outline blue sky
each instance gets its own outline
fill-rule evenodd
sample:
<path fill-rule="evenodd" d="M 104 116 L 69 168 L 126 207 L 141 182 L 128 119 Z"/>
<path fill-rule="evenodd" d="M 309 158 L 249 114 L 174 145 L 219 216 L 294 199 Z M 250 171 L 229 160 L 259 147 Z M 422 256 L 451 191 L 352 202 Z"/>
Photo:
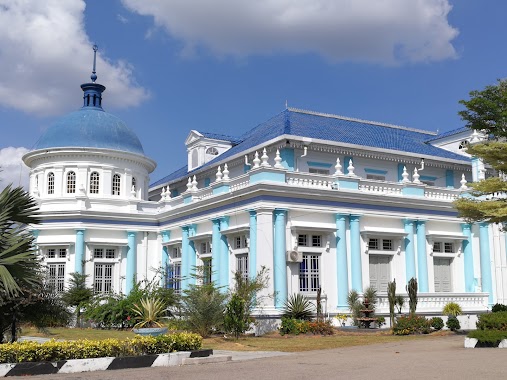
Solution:
<path fill-rule="evenodd" d="M 293 107 L 408 126 L 415 128 L 444 131 L 464 126 L 457 113 L 461 108 L 457 101 L 468 97 L 468 91 L 481 88 L 505 76 L 505 47 L 507 2 L 499 0 L 385 0 L 267 0 L 255 2 L 244 0 L 90 0 L 42 1 L 0 0 L 0 111 L 2 130 L 0 141 L 0 161 L 3 184 L 20 179 L 20 156 L 34 145 L 40 135 L 59 117 L 81 106 L 80 84 L 89 81 L 92 62 L 92 43 L 99 45 L 98 82 L 105 85 L 104 108 L 123 119 L 140 137 L 146 154 L 159 164 L 151 178 L 153 182 L 186 164 L 185 139 L 191 129 L 228 134 L 237 136 L 282 111 L 286 101 Z"/>

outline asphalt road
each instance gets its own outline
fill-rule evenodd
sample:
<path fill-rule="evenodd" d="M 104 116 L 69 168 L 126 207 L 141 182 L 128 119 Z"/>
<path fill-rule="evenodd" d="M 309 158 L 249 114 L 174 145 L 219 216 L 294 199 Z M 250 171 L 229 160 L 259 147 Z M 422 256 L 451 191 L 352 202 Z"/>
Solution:
<path fill-rule="evenodd" d="M 153 380 L 166 379 L 177 380 L 202 379 L 211 380 L 274 379 L 278 380 L 289 379 L 365 379 L 369 380 L 398 379 L 507 379 L 507 349 L 490 348 L 470 349 L 463 348 L 464 336 L 444 336 L 403 342 L 305 352 L 281 356 L 275 356 L 252 359 L 240 354 L 228 363 L 173 367 L 90 372 L 77 374 L 33 376 L 29 379 L 48 380 L 68 379 L 79 380 L 137 380 L 146 379 Z"/>

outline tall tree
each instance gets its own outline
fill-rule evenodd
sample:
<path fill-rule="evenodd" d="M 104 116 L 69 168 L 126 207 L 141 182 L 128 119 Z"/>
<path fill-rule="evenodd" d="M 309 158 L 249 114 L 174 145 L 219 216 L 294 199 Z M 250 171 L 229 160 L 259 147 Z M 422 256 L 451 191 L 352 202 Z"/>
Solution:
<path fill-rule="evenodd" d="M 507 145 L 506 141 L 507 135 L 507 80 L 498 80 L 498 84 L 486 86 L 484 90 L 480 91 L 475 90 L 470 92 L 470 99 L 459 101 L 467 108 L 458 113 L 469 128 L 485 134 L 487 138 L 480 142 L 470 144 L 466 151 L 471 155 L 480 158 L 498 172 L 507 173 Z M 472 194 L 476 198 L 460 198 L 454 203 L 461 217 L 469 221 L 507 222 L 507 199 L 497 195 L 507 192 L 507 183 L 502 176 L 495 176 L 468 185 L 472 188 Z"/>
<path fill-rule="evenodd" d="M 76 326 L 81 328 L 81 313 L 82 309 L 86 307 L 91 301 L 93 296 L 93 290 L 86 285 L 86 281 L 87 275 L 78 273 L 79 272 L 74 272 L 70 274 L 70 280 L 69 278 L 70 285 L 66 291 L 62 295 L 62 299 L 64 303 L 71 307 L 75 307 L 76 319 Z"/>

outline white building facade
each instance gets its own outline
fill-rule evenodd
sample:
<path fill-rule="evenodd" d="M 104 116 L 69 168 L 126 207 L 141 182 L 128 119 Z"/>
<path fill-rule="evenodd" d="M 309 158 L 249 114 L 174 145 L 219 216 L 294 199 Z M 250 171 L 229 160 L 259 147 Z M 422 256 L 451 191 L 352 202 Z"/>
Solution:
<path fill-rule="evenodd" d="M 49 128 L 23 160 L 30 168 L 30 192 L 40 204 L 42 223 L 34 228 L 39 248 L 49 269 L 49 280 L 58 292 L 64 290 L 71 272 L 84 273 L 96 293 L 130 292 L 136 280 L 151 279 L 164 272 L 161 284 L 182 291 L 197 280 L 190 275 L 197 265 L 207 268 L 204 281 L 214 281 L 225 288 L 231 285 L 236 270 L 252 278 L 263 266 L 269 269 L 269 286 L 265 294 L 275 294 L 257 313 L 268 318 L 279 316 L 288 294 L 302 293 L 315 300 L 318 288 L 322 289 L 324 308 L 329 315 L 347 311 L 347 294 L 353 288 L 360 293 L 371 284 L 380 294 L 379 313 L 388 313 L 387 282 L 395 280 L 402 295 L 409 278 L 416 277 L 419 285 L 418 312 L 438 315 L 447 301 L 459 302 L 465 313 L 475 314 L 489 310 L 494 303 L 507 303 L 507 272 L 506 235 L 498 226 L 485 223 L 470 224 L 459 219 L 452 203 L 456 198 L 467 194 L 467 183 L 490 175 L 482 163 L 467 156 L 462 150 L 469 142 L 481 138 L 465 128 L 443 134 L 289 108 L 239 137 L 191 130 L 185 142 L 188 154 L 186 166 L 149 186 L 149 175 L 157 164 L 145 155 L 138 138 L 122 121 L 102 110 L 102 93 L 106 88 L 94 82 L 83 85 L 84 106 Z"/>

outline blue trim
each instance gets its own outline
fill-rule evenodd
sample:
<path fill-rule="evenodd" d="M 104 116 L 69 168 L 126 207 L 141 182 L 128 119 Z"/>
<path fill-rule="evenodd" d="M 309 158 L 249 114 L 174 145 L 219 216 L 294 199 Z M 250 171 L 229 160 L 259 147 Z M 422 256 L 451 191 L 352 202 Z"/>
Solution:
<path fill-rule="evenodd" d="M 188 262 L 187 268 L 188 274 L 188 285 L 196 285 L 195 268 L 196 270 L 196 252 L 195 245 L 194 241 L 189 241 L 188 248 L 187 256 Z M 189 237 L 195 236 L 197 232 L 197 224 L 190 224 L 188 227 L 188 231 Z"/>
<path fill-rule="evenodd" d="M 189 228 L 190 227 L 186 226 L 181 227 L 182 231 L 182 236 L 181 259 L 181 290 L 184 291 L 188 289 L 189 281 L 189 267 L 188 263 L 189 263 L 188 257 L 189 237 Z"/>
<path fill-rule="evenodd" d="M 257 264 L 256 260 L 257 256 L 257 213 L 253 210 L 249 210 L 250 233 L 249 244 L 249 250 L 248 259 L 249 261 L 248 265 L 249 276 L 252 280 L 256 278 L 257 270 Z"/>
<path fill-rule="evenodd" d="M 485 222 L 479 223 L 480 251 L 481 280 L 482 284 L 482 292 L 485 292 L 489 294 L 489 305 L 492 306 L 493 304 L 493 291 L 492 282 L 491 265 L 490 256 L 489 233 L 489 224 Z"/>
<path fill-rule="evenodd" d="M 385 175 L 389 172 L 386 170 L 374 169 L 368 168 L 364 168 L 365 173 L 370 174 L 376 174 Z"/>
<path fill-rule="evenodd" d="M 436 181 L 438 177 L 430 176 L 421 175 L 420 178 L 421 181 Z"/>
<path fill-rule="evenodd" d="M 461 225 L 463 234 L 467 237 L 462 243 L 463 248 L 464 262 L 464 268 L 465 290 L 467 292 L 475 292 L 474 269 L 474 265 L 473 252 L 472 239 L 471 224 L 467 223 L 462 223 Z"/>
<path fill-rule="evenodd" d="M 353 289 L 360 293 L 362 292 L 362 271 L 361 256 L 360 243 L 361 239 L 360 234 L 360 225 L 359 221 L 360 217 L 359 215 L 350 215 L 349 219 L 350 229 L 350 245 L 351 253 L 350 251 L 351 261 L 351 284 Z"/>
<path fill-rule="evenodd" d="M 226 234 L 225 236 L 223 233 L 220 240 L 220 287 L 227 287 L 229 284 L 229 248 Z M 229 216 L 224 216 L 220 218 L 220 230 L 223 231 L 227 230 L 229 225 Z"/>
<path fill-rule="evenodd" d="M 424 195 L 424 188 L 422 187 L 417 187 L 407 186 L 402 188 L 402 195 L 413 196 L 418 196 L 423 197 Z"/>
<path fill-rule="evenodd" d="M 184 196 L 183 198 L 183 202 L 184 204 L 188 204 L 192 202 L 193 198 L 192 195 L 187 195 L 189 196 Z"/>
<path fill-rule="evenodd" d="M 446 170 L 446 187 L 450 188 L 454 188 L 454 171 L 452 170 Z"/>
<path fill-rule="evenodd" d="M 405 163 L 398 163 L 397 169 L 398 177 L 398 182 L 401 182 L 403 178 L 402 173 L 403 175 L 403 168 L 405 167 Z"/>
<path fill-rule="evenodd" d="M 406 283 L 408 283 L 411 278 L 416 278 L 415 258 L 414 247 L 414 220 L 404 220 L 404 229 L 407 234 L 404 240 L 405 257 L 406 269 Z"/>
<path fill-rule="evenodd" d="M 172 199 L 173 198 L 179 196 L 179 192 L 178 189 L 171 189 L 170 191 Z"/>
<path fill-rule="evenodd" d="M 136 282 L 137 264 L 137 247 L 136 242 L 137 232 L 133 231 L 127 231 L 128 246 L 127 249 L 126 279 L 126 283 L 125 292 L 128 295 L 133 288 Z"/>
<path fill-rule="evenodd" d="M 425 221 L 417 221 L 416 227 L 417 239 L 417 253 L 418 275 L 418 279 L 419 291 L 424 293 L 429 292 L 428 275 L 428 271 L 426 249 L 427 244 L 426 237 L 426 228 Z"/>
<path fill-rule="evenodd" d="M 162 252 L 161 255 L 161 264 L 162 270 L 166 271 L 168 267 L 169 261 L 169 251 L 167 246 L 163 246 Z M 170 241 L 170 235 L 171 231 L 169 230 L 165 230 L 161 232 L 162 238 L 162 242 L 165 243 Z M 167 282 L 168 275 L 167 271 L 161 279 L 160 285 L 161 287 L 165 287 Z"/>
<path fill-rule="evenodd" d="M 205 178 L 204 181 L 204 187 L 206 187 L 210 186 L 211 181 L 210 178 Z"/>
<path fill-rule="evenodd" d="M 284 167 L 284 168 L 289 170 L 290 171 L 294 171 L 295 165 L 295 158 L 294 149 L 292 148 L 285 148 L 280 150 L 280 157 L 282 158 L 282 162 L 281 163 Z"/>
<path fill-rule="evenodd" d="M 337 277 L 338 309 L 348 309 L 347 299 L 349 291 L 348 278 L 347 248 L 346 239 L 346 224 L 348 215 L 342 214 L 335 214 L 336 224 L 336 269 Z"/>
<path fill-rule="evenodd" d="M 215 195 L 229 192 L 230 188 L 229 184 L 220 184 L 222 185 L 218 185 L 212 189 L 212 194 Z"/>
<path fill-rule="evenodd" d="M 326 168 L 330 168 L 334 165 L 329 163 L 319 162 L 307 161 L 307 165 L 309 166 L 318 167 Z"/>
<path fill-rule="evenodd" d="M 85 243 L 84 236 L 85 230 L 83 229 L 77 229 L 76 232 L 75 255 L 75 272 L 80 273 L 78 274 L 83 274 L 83 264 L 85 248 Z"/>
<path fill-rule="evenodd" d="M 352 159 L 354 164 L 354 162 L 353 157 L 349 156 L 345 156 L 344 158 L 343 165 L 343 172 L 346 173 L 348 172 L 347 168 L 348 168 L 351 158 Z"/>
<path fill-rule="evenodd" d="M 359 180 L 357 179 L 349 179 L 341 177 L 340 177 L 338 181 L 339 187 L 341 189 L 358 190 L 359 188 Z"/>
<path fill-rule="evenodd" d="M 250 179 L 249 183 L 252 184 L 259 182 L 267 181 L 274 182 L 281 182 L 285 183 L 286 179 L 285 172 L 264 171 L 260 169 L 258 169 L 253 172 L 250 172 Z"/>
<path fill-rule="evenodd" d="M 220 257 L 221 259 L 220 250 L 220 243 L 221 239 L 220 230 L 220 219 L 212 219 L 212 280 L 215 285 L 220 285 Z"/>
<path fill-rule="evenodd" d="M 286 248 L 286 210 L 282 209 L 275 209 L 274 214 L 274 241 L 273 245 L 274 249 L 273 256 L 274 285 L 275 299 L 275 308 L 282 309 L 287 299 L 287 277 Z"/>

